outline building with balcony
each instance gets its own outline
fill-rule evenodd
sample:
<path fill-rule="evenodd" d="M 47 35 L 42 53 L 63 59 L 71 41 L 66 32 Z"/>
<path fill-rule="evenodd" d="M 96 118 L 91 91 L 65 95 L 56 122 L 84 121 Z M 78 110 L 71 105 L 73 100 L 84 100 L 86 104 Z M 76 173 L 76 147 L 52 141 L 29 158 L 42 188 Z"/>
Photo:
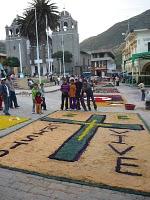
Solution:
<path fill-rule="evenodd" d="M 138 29 L 140 30 L 135 30 L 126 34 L 125 41 L 125 46 L 122 53 L 122 69 L 124 75 L 125 73 L 130 80 L 128 81 L 131 83 L 137 82 L 135 83 L 143 82 L 147 85 L 150 85 L 150 29 Z"/>
<path fill-rule="evenodd" d="M 91 57 L 91 71 L 94 75 L 101 76 L 105 76 L 110 75 L 116 71 L 115 57 L 112 51 L 107 49 L 98 49 L 100 50 L 95 50 L 91 52 L 90 51 Z"/>

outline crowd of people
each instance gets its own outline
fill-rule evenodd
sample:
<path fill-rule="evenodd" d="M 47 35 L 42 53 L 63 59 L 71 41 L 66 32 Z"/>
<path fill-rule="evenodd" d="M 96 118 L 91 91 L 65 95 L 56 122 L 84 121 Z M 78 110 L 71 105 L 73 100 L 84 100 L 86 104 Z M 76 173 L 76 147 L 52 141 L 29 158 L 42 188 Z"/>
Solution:
<path fill-rule="evenodd" d="M 97 106 L 95 101 L 94 98 L 92 87 L 89 82 L 85 79 L 84 79 L 77 77 L 78 78 L 71 77 L 70 79 L 68 78 L 63 78 L 63 82 L 60 89 L 62 94 L 61 95 L 61 110 L 65 109 L 66 110 L 70 109 L 71 110 L 81 110 L 81 106 L 85 112 L 86 110 L 87 112 L 87 107 L 89 111 L 91 111 L 91 107 L 90 100 L 91 99 L 93 103 L 94 109 L 97 110 Z M 85 100 L 85 96 L 87 99 L 87 105 L 86 107 Z M 68 101 L 69 103 L 69 108 L 68 105 Z"/>
<path fill-rule="evenodd" d="M 1 77 L 0 92 L 0 110 L 3 110 L 4 114 L 6 115 L 10 115 L 9 111 L 10 107 L 11 109 L 15 108 L 19 108 L 19 105 L 18 104 L 16 95 L 15 90 L 11 76 L 12 75 L 8 75 L 5 77 Z M 2 102 L 4 102 L 4 109 L 2 107 Z"/>
<path fill-rule="evenodd" d="M 79 110 L 83 109 L 85 111 L 91 111 L 91 101 L 95 110 L 97 110 L 97 106 L 94 98 L 93 91 L 93 82 L 85 78 L 76 76 L 76 77 L 73 76 L 64 78 L 64 77 L 60 78 L 59 75 L 57 79 L 57 84 L 60 85 L 61 97 L 60 109 L 63 110 Z M 2 77 L 3 73 L 0 78 L 0 110 L 4 110 L 3 111 L 5 115 L 10 115 L 9 110 L 15 108 L 19 108 L 13 82 L 13 76 L 11 75 L 3 76 Z M 28 85 L 31 90 L 32 96 L 32 113 L 42 114 L 42 110 L 47 110 L 47 108 L 45 98 L 44 84 L 43 83 L 39 84 L 39 85 L 29 78 L 28 81 Z M 150 91 L 146 91 L 145 88 L 144 83 L 140 83 L 138 86 L 141 90 L 141 101 L 145 100 L 146 104 L 145 102 L 146 109 L 150 109 Z M 119 81 L 120 81 L 118 77 L 114 77 L 112 80 L 116 86 L 119 86 Z M 2 109 L 2 101 L 4 105 Z"/>

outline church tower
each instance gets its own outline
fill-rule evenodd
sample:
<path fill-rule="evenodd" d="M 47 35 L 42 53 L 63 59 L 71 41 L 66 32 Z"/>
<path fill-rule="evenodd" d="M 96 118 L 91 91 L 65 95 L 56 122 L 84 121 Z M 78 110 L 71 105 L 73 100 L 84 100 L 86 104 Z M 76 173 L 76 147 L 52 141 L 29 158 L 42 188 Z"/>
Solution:
<path fill-rule="evenodd" d="M 28 53 L 28 49 L 27 46 L 29 46 L 28 43 L 28 41 L 24 38 L 20 36 L 20 29 L 16 22 L 16 19 L 14 19 L 11 25 L 12 26 L 7 26 L 5 27 L 6 33 L 6 49 L 7 57 L 17 57 L 22 65 L 23 72 L 25 72 L 29 70 L 29 58 L 27 54 Z M 20 71 L 20 70 L 21 69 L 17 70 Z"/>
<path fill-rule="evenodd" d="M 64 10 L 60 13 L 59 25 L 57 28 L 57 30 L 52 33 L 52 41 L 53 53 L 55 53 L 59 51 L 61 51 L 64 53 L 65 51 L 69 51 L 72 55 L 72 61 L 71 63 L 67 63 L 60 60 L 56 60 L 55 58 L 53 65 L 54 65 L 54 72 L 58 73 L 59 74 L 64 74 L 64 69 L 65 71 L 65 73 L 73 74 L 76 66 L 79 66 L 80 62 L 80 52 L 79 41 L 78 28 L 77 21 L 76 21 L 71 17 L 70 13 Z"/>

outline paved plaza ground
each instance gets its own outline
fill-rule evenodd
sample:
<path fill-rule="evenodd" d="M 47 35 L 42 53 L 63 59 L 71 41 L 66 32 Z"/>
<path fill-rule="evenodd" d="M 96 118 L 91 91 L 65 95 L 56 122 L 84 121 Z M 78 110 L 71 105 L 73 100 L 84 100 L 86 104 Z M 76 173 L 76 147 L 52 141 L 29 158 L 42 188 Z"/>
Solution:
<path fill-rule="evenodd" d="M 146 200 L 150 199 L 150 197 L 125 193 L 112 190 L 105 189 L 76 184 L 66 182 L 58 181 L 37 176 L 0 168 L 0 200 L 51 200 L 55 199 L 62 200 L 73 200 L 77 199 L 82 200 Z M 119 112 L 126 113 L 130 112 L 139 113 L 150 129 L 150 111 L 145 110 L 144 102 L 141 101 L 141 95 L 140 90 L 135 87 L 131 87 L 124 85 L 117 87 L 123 96 L 124 96 L 128 103 L 133 103 L 137 106 L 134 111 L 128 111 L 123 108 L 125 107 L 98 107 L 98 112 Z M 37 119 L 41 116 L 35 114 L 31 114 L 32 112 L 32 103 L 31 96 L 19 94 L 17 95 L 20 108 L 18 109 L 11 109 L 10 111 L 11 115 L 15 115 L 29 118 L 32 119 L 24 124 L 26 124 Z M 52 112 L 60 109 L 60 91 L 56 91 L 59 89 L 59 86 L 53 86 L 46 89 L 47 93 L 46 94 L 47 109 L 42 116 L 46 115 Z M 0 131 L 0 136 L 4 136 L 10 132 L 13 131 L 22 126 L 22 124 L 18 125 L 2 131 Z M 17 91 L 15 92 L 19 93 L 22 91 Z"/>

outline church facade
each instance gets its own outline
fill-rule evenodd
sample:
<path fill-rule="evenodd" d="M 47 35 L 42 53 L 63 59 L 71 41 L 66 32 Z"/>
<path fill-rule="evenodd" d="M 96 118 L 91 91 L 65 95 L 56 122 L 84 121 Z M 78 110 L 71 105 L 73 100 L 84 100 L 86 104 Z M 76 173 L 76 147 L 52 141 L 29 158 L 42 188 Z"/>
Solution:
<path fill-rule="evenodd" d="M 58 51 L 62 51 L 64 57 L 65 52 L 66 51 L 67 51 L 72 54 L 72 62 L 69 63 L 65 62 L 64 58 L 62 60 L 58 59 L 54 59 L 54 64 L 53 62 L 54 68 L 54 72 L 60 74 L 64 74 L 65 71 L 65 73 L 74 74 L 75 72 L 75 68 L 80 65 L 80 50 L 79 41 L 78 28 L 77 21 L 76 21 L 71 17 L 70 13 L 64 10 L 60 14 L 59 26 L 58 26 L 56 31 L 52 33 L 52 45 L 53 53 L 57 53 Z"/>
<path fill-rule="evenodd" d="M 80 66 L 80 54 L 79 39 L 77 22 L 71 17 L 70 13 L 66 11 L 62 11 L 60 14 L 59 25 L 56 30 L 57 31 L 52 32 L 52 35 L 48 35 L 49 53 L 50 55 L 48 59 L 48 49 L 47 44 L 44 44 L 45 54 L 43 55 L 42 47 L 39 44 L 39 48 L 40 60 L 39 58 L 41 75 L 45 75 L 47 73 L 53 73 L 62 74 L 67 73 L 71 74 L 75 73 L 75 66 Z M 15 19 L 11 25 L 5 27 L 6 33 L 6 49 L 7 57 L 17 57 L 20 61 L 22 68 L 24 74 L 29 74 L 31 75 L 38 74 L 37 59 L 36 46 L 31 46 L 29 39 L 25 38 L 20 35 L 20 28 L 17 24 Z M 52 59 L 52 54 L 57 52 L 62 50 L 63 54 L 63 59 Z M 65 61 L 64 57 L 66 50 L 72 55 L 72 60 L 69 64 Z M 21 71 L 18 69 L 18 73 Z"/>

